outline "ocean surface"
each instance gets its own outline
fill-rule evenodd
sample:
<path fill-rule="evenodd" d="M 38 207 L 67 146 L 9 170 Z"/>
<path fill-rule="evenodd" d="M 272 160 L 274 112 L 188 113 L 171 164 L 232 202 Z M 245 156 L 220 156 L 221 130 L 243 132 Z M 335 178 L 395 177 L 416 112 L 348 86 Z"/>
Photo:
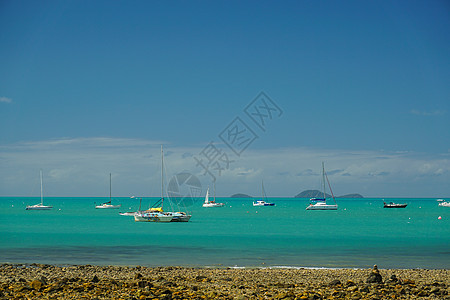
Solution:
<path fill-rule="evenodd" d="M 338 211 L 305 211 L 309 199 L 281 198 L 269 198 L 277 205 L 273 207 L 252 207 L 252 199 L 217 198 L 216 202 L 225 202 L 227 206 L 216 208 L 202 208 L 200 199 L 188 208 L 193 217 L 189 223 L 135 223 L 133 217 L 119 215 L 119 212 L 136 211 L 140 205 L 138 199 L 114 198 L 113 204 L 122 203 L 122 209 L 95 209 L 93 205 L 109 200 L 105 198 L 44 198 L 45 205 L 53 205 L 53 211 L 26 211 L 24 207 L 41 202 L 38 197 L 0 197 L 0 263 L 37 263 L 67 265 L 72 264 L 115 265 L 229 267 L 281 267 L 368 268 L 376 264 L 381 268 L 407 268 L 450 269 L 450 207 L 438 207 L 437 199 L 385 199 L 386 202 L 407 203 L 408 207 L 401 209 L 383 209 L 383 199 L 337 199 L 339 207 Z M 148 207 L 159 198 L 147 198 L 142 201 L 143 207 Z"/>

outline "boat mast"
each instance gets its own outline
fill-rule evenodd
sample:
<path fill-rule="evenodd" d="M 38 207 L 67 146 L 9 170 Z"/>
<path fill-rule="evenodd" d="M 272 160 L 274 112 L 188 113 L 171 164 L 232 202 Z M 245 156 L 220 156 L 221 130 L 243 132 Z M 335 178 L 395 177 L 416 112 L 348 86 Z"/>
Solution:
<path fill-rule="evenodd" d="M 263 179 L 262 181 L 262 200 L 265 200 L 265 191 L 264 193 Z"/>
<path fill-rule="evenodd" d="M 161 207 L 163 207 L 164 197 L 163 191 L 164 189 L 164 181 L 163 172 L 164 168 L 163 151 L 163 145 L 161 145 L 161 200 Z"/>
<path fill-rule="evenodd" d="M 215 186 L 216 179 L 214 179 L 214 197 L 213 201 L 215 202 L 216 198 L 216 184 Z"/>
<path fill-rule="evenodd" d="M 42 168 L 40 171 L 40 191 L 41 203 L 41 207 L 43 204 L 43 185 L 42 172 Z"/>
<path fill-rule="evenodd" d="M 109 196 L 110 200 L 109 202 L 111 203 L 111 172 L 110 174 L 110 198 Z"/>
<path fill-rule="evenodd" d="M 322 162 L 322 168 L 323 168 L 322 172 L 323 178 L 322 177 L 323 185 L 323 197 L 324 201 L 326 201 L 325 190 L 325 173 L 324 166 L 324 162 Z"/>

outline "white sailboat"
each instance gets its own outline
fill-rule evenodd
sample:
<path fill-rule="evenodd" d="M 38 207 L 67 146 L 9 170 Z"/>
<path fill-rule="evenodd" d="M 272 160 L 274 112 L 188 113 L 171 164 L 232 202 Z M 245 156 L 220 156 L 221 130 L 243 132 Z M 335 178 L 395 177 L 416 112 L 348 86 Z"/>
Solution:
<path fill-rule="evenodd" d="M 161 205 L 160 207 L 152 207 L 145 211 L 139 211 L 135 213 L 134 217 L 136 222 L 188 222 L 192 216 L 182 212 L 164 212 L 163 208 L 164 206 L 164 160 L 163 147 L 161 144 L 161 197 L 160 201 Z"/>
<path fill-rule="evenodd" d="M 322 162 L 322 173 L 323 193 L 323 198 L 312 198 L 309 200 L 313 203 L 310 203 L 306 210 L 335 210 L 339 209 L 334 196 L 324 168 L 324 162 Z M 326 203 L 325 184 L 325 178 L 326 178 L 332 197 L 334 204 L 328 204 Z"/>
<path fill-rule="evenodd" d="M 450 201 L 446 201 L 443 199 L 437 199 L 438 203 L 439 202 L 438 206 L 443 207 L 450 207 Z"/>
<path fill-rule="evenodd" d="M 222 203 L 217 203 L 215 200 L 216 197 L 215 192 L 215 179 L 214 182 L 214 200 L 210 201 L 209 198 L 209 186 L 206 192 L 205 200 L 202 206 L 205 207 L 222 207 L 226 204 Z"/>
<path fill-rule="evenodd" d="M 262 196 L 261 200 L 258 200 L 253 202 L 253 206 L 275 206 L 275 203 L 266 202 L 267 198 L 264 188 L 263 181 L 262 182 Z"/>
<path fill-rule="evenodd" d="M 54 207 L 52 206 L 47 206 L 43 204 L 43 183 L 42 174 L 42 170 L 40 170 L 40 194 L 41 202 L 38 204 L 33 205 L 29 206 L 26 206 L 26 210 L 50 210 Z"/>
<path fill-rule="evenodd" d="M 102 205 L 96 205 L 95 208 L 98 209 L 117 209 L 121 207 L 121 204 L 117 205 L 113 205 L 111 202 L 111 172 L 110 175 L 110 192 L 109 201 L 101 204 Z"/>

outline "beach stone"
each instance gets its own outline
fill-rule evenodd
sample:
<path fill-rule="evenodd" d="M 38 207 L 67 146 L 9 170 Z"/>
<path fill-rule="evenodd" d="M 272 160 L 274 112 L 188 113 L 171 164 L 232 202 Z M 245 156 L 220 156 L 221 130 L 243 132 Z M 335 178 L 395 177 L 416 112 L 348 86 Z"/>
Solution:
<path fill-rule="evenodd" d="M 368 286 L 363 286 L 360 290 L 360 292 L 367 293 L 371 292 L 370 291 Z"/>
<path fill-rule="evenodd" d="M 352 293 L 353 292 L 358 291 L 359 287 L 358 289 L 358 286 L 349 286 L 347 289 L 347 291 Z"/>
<path fill-rule="evenodd" d="M 33 280 L 30 285 L 32 289 L 39 291 L 43 286 L 43 283 L 39 280 Z"/>
<path fill-rule="evenodd" d="M 377 267 L 377 265 L 374 265 L 374 266 L 371 273 L 369 275 L 366 281 L 368 283 L 382 283 L 382 276 L 381 276 Z"/>
<path fill-rule="evenodd" d="M 438 294 L 440 291 L 441 290 L 437 287 L 433 287 L 430 291 L 430 293 L 434 294 Z"/>
<path fill-rule="evenodd" d="M 347 287 L 355 286 L 357 284 L 351 280 L 348 280 L 346 284 Z"/>
<path fill-rule="evenodd" d="M 329 286 L 334 286 L 341 285 L 341 281 L 337 279 L 334 280 L 329 283 Z"/>

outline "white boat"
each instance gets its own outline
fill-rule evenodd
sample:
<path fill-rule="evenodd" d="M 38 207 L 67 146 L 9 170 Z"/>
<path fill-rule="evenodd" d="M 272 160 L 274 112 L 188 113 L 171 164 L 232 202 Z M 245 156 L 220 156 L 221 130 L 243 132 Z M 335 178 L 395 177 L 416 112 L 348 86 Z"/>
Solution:
<path fill-rule="evenodd" d="M 214 200 L 210 201 L 209 198 L 209 186 L 206 192 L 205 200 L 202 206 L 205 207 L 222 207 L 226 204 L 222 203 L 217 203 L 215 200 L 215 180 L 214 183 Z"/>
<path fill-rule="evenodd" d="M 124 216 L 133 216 L 137 213 L 135 212 L 119 212 L 119 215 Z"/>
<path fill-rule="evenodd" d="M 137 212 L 134 214 L 134 218 L 136 222 L 170 222 L 174 219 L 172 215 L 168 213 L 156 212 Z"/>
<path fill-rule="evenodd" d="M 327 176 L 324 168 L 324 164 L 322 161 L 322 172 L 323 194 L 323 198 L 311 198 L 310 200 L 311 202 L 307 208 L 306 206 L 306 210 L 335 210 L 339 209 L 334 196 Z M 326 200 L 325 187 L 325 178 L 327 182 L 331 193 L 334 204 L 327 204 Z"/>
<path fill-rule="evenodd" d="M 253 202 L 253 206 L 275 206 L 275 203 L 270 203 L 266 202 L 263 200 L 258 200 L 255 202 Z"/>
<path fill-rule="evenodd" d="M 450 207 L 450 202 L 446 201 L 443 199 L 437 199 L 438 203 L 439 202 L 438 206 L 443 207 Z"/>
<path fill-rule="evenodd" d="M 163 148 L 161 144 L 161 199 L 157 202 L 158 206 L 160 202 L 160 207 L 152 207 L 145 211 L 137 211 L 134 215 L 135 222 L 188 222 L 192 216 L 183 212 L 164 212 L 163 208 L 164 204 L 164 159 Z"/>
<path fill-rule="evenodd" d="M 275 206 L 275 203 L 266 202 L 267 198 L 264 188 L 263 181 L 262 183 L 262 199 L 253 202 L 253 206 Z"/>
<path fill-rule="evenodd" d="M 117 209 L 121 207 L 121 204 L 117 205 L 113 205 L 111 200 L 111 172 L 110 175 L 110 194 L 109 198 L 110 200 L 107 202 L 103 203 L 99 205 L 95 205 L 95 208 L 98 209 Z"/>
<path fill-rule="evenodd" d="M 42 170 L 40 170 L 40 194 L 41 202 L 38 204 L 26 206 L 26 210 L 50 210 L 54 207 L 52 206 L 47 206 L 43 204 L 43 185 L 42 174 Z"/>

